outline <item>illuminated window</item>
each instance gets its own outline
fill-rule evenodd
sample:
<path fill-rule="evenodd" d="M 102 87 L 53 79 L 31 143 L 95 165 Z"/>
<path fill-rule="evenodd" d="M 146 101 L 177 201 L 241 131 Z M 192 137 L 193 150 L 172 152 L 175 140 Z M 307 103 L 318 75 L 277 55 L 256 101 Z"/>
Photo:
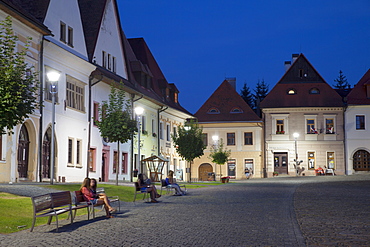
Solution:
<path fill-rule="evenodd" d="M 333 134 L 335 133 L 334 128 L 334 119 L 332 118 L 326 118 L 325 120 L 326 130 L 326 134 Z"/>
<path fill-rule="evenodd" d="M 365 116 L 363 115 L 356 115 L 356 130 L 365 130 Z"/>
<path fill-rule="evenodd" d="M 276 122 L 276 134 L 285 134 L 284 127 L 284 120 L 282 119 L 277 119 Z"/>
<path fill-rule="evenodd" d="M 315 119 L 306 119 L 306 122 L 307 134 L 317 134 L 317 132 L 315 128 Z"/>
<path fill-rule="evenodd" d="M 327 168 L 330 169 L 335 169 L 335 165 L 334 152 L 328 152 L 327 155 Z"/>
<path fill-rule="evenodd" d="M 315 152 L 308 152 L 308 169 L 315 169 Z"/>
<path fill-rule="evenodd" d="M 296 90 L 294 89 L 289 89 L 287 93 L 290 95 L 292 95 L 296 94 Z"/>

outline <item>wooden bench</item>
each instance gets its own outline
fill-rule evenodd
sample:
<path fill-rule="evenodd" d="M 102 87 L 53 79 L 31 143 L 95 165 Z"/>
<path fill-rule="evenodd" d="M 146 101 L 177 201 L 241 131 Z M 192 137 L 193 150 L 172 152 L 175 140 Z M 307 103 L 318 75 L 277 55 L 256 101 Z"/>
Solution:
<path fill-rule="evenodd" d="M 148 200 L 147 198 L 148 202 L 150 197 L 149 194 L 151 193 L 146 190 L 142 191 L 139 186 L 138 182 L 134 182 L 134 186 L 135 184 L 134 189 L 135 189 L 134 192 L 134 198 L 133 202 L 135 203 L 137 194 L 144 194 L 143 199 L 144 200 L 147 196 Z"/>
<path fill-rule="evenodd" d="M 109 199 L 108 200 L 112 203 L 118 202 L 118 212 L 120 212 L 120 201 L 118 196 L 111 196 L 107 198 Z M 90 206 L 89 210 L 91 211 L 88 213 L 93 215 L 93 218 L 95 218 L 95 214 L 94 207 L 101 206 L 102 206 L 101 210 L 104 210 L 104 204 L 102 205 L 94 205 L 90 204 Z M 99 194 L 103 193 L 106 194 L 105 191 L 106 190 L 102 187 L 99 188 L 98 187 L 96 193 Z M 89 201 L 88 203 L 90 203 Z"/>
<path fill-rule="evenodd" d="M 86 201 L 81 191 L 74 191 L 74 197 L 75 195 L 74 207 L 73 205 L 72 209 L 74 212 L 74 219 L 76 216 L 76 211 L 79 209 L 85 208 L 87 209 L 88 219 L 89 221 L 90 217 L 90 207 L 92 207 L 92 204 Z"/>
<path fill-rule="evenodd" d="M 48 225 L 50 225 L 53 217 L 55 215 L 57 228 L 56 231 L 58 231 L 58 215 L 65 213 L 69 213 L 69 216 L 71 220 L 71 224 L 73 223 L 72 208 L 72 204 L 71 193 L 68 191 L 64 191 L 62 192 L 49 193 L 44 195 L 36 196 L 32 197 L 33 209 L 33 221 L 32 226 L 30 230 L 32 232 L 37 218 L 42 217 L 49 217 L 48 221 Z"/>

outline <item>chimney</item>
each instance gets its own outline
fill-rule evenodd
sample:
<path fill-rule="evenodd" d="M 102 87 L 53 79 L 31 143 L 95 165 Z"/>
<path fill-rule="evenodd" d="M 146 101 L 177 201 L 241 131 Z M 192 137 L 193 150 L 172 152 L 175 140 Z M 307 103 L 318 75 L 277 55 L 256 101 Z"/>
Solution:
<path fill-rule="evenodd" d="M 236 77 L 228 77 L 230 78 L 225 78 L 225 80 L 227 80 L 236 91 Z"/>
<path fill-rule="evenodd" d="M 286 71 L 290 68 L 291 64 L 291 61 L 285 61 L 284 63 L 285 71 Z"/>
<path fill-rule="evenodd" d="M 292 54 L 292 63 L 294 63 L 298 57 L 300 55 L 298 54 Z"/>

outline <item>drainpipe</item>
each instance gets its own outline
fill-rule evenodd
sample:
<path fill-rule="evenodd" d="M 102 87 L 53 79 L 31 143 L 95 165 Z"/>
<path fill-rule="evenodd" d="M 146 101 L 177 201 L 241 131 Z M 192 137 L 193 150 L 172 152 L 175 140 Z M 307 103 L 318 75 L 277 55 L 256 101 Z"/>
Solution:
<path fill-rule="evenodd" d="M 43 144 L 42 140 L 43 132 L 43 97 L 44 80 L 43 69 L 44 65 L 43 64 L 44 44 L 44 36 L 45 38 L 44 34 L 43 36 L 40 43 L 39 66 L 39 74 L 40 82 L 39 84 L 40 88 L 39 103 L 40 107 L 39 112 L 40 110 L 39 126 L 39 130 L 38 143 L 39 143 L 38 147 L 37 168 L 38 174 L 38 178 L 39 182 L 42 182 L 42 148 Z M 36 179 L 37 181 L 37 177 L 36 175 Z"/>
<path fill-rule="evenodd" d="M 89 103 L 88 112 L 88 134 L 87 153 L 87 160 L 86 173 L 86 177 L 89 177 L 89 172 L 90 158 L 90 154 L 91 136 L 91 107 L 91 92 L 92 86 L 96 85 L 98 83 L 103 80 L 103 75 L 101 75 L 101 78 L 97 81 L 93 83 L 92 84 L 92 79 L 93 81 L 94 77 L 90 75 L 89 78 L 89 92 L 88 105 Z"/>
<path fill-rule="evenodd" d="M 345 125 L 346 123 L 345 114 L 348 107 L 346 103 L 345 101 L 345 104 L 343 112 L 343 133 L 344 137 L 343 135 L 344 141 L 343 140 L 344 144 L 344 161 L 345 175 L 349 175 L 348 173 L 348 169 L 346 169 L 350 166 L 349 165 L 347 162 L 347 147 L 346 130 Z"/>

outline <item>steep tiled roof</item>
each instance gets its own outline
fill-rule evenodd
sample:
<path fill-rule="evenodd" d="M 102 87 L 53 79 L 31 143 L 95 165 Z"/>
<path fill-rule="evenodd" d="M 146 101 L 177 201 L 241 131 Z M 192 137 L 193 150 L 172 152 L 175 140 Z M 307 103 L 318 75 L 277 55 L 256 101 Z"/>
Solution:
<path fill-rule="evenodd" d="M 107 0 L 98 0 L 100 1 L 92 0 L 78 0 L 83 28 L 88 56 L 89 61 L 93 61 L 93 55 L 94 53 L 101 24 L 105 10 Z"/>
<path fill-rule="evenodd" d="M 354 87 L 347 97 L 347 101 L 348 105 L 370 105 L 370 69 L 369 69 Z M 369 90 L 368 92 L 369 94 L 367 94 L 367 89 Z"/>
<path fill-rule="evenodd" d="M 51 32 L 43 23 L 46 15 L 50 0 L 0 0 L 0 9 L 11 15 L 16 17 L 18 16 L 27 24 L 29 24 L 39 31 L 43 32 L 45 34 L 50 34 Z"/>
<path fill-rule="evenodd" d="M 343 106 L 342 99 L 340 95 L 329 85 L 325 81 L 310 63 L 303 54 L 301 53 L 295 61 L 275 86 L 261 103 L 260 107 L 263 108 L 297 107 L 332 107 Z"/>
<path fill-rule="evenodd" d="M 222 83 L 208 99 L 199 109 L 194 115 L 198 120 L 198 122 L 251 122 L 262 121 L 236 91 L 234 87 L 225 79 Z"/>
<path fill-rule="evenodd" d="M 128 56 L 131 61 L 140 61 L 141 65 L 146 69 L 142 71 L 152 76 L 153 80 L 152 81 L 152 88 L 147 90 L 153 91 L 161 100 L 164 104 L 190 115 L 193 115 L 186 110 L 186 109 L 182 107 L 180 103 L 175 101 L 171 96 L 169 97 L 166 96 L 166 88 L 167 88 L 178 93 L 178 89 L 176 87 L 173 83 L 169 84 L 166 79 L 154 57 L 146 43 L 143 38 L 132 38 L 128 40 L 130 45 L 133 52 L 135 56 L 129 54 Z"/>

